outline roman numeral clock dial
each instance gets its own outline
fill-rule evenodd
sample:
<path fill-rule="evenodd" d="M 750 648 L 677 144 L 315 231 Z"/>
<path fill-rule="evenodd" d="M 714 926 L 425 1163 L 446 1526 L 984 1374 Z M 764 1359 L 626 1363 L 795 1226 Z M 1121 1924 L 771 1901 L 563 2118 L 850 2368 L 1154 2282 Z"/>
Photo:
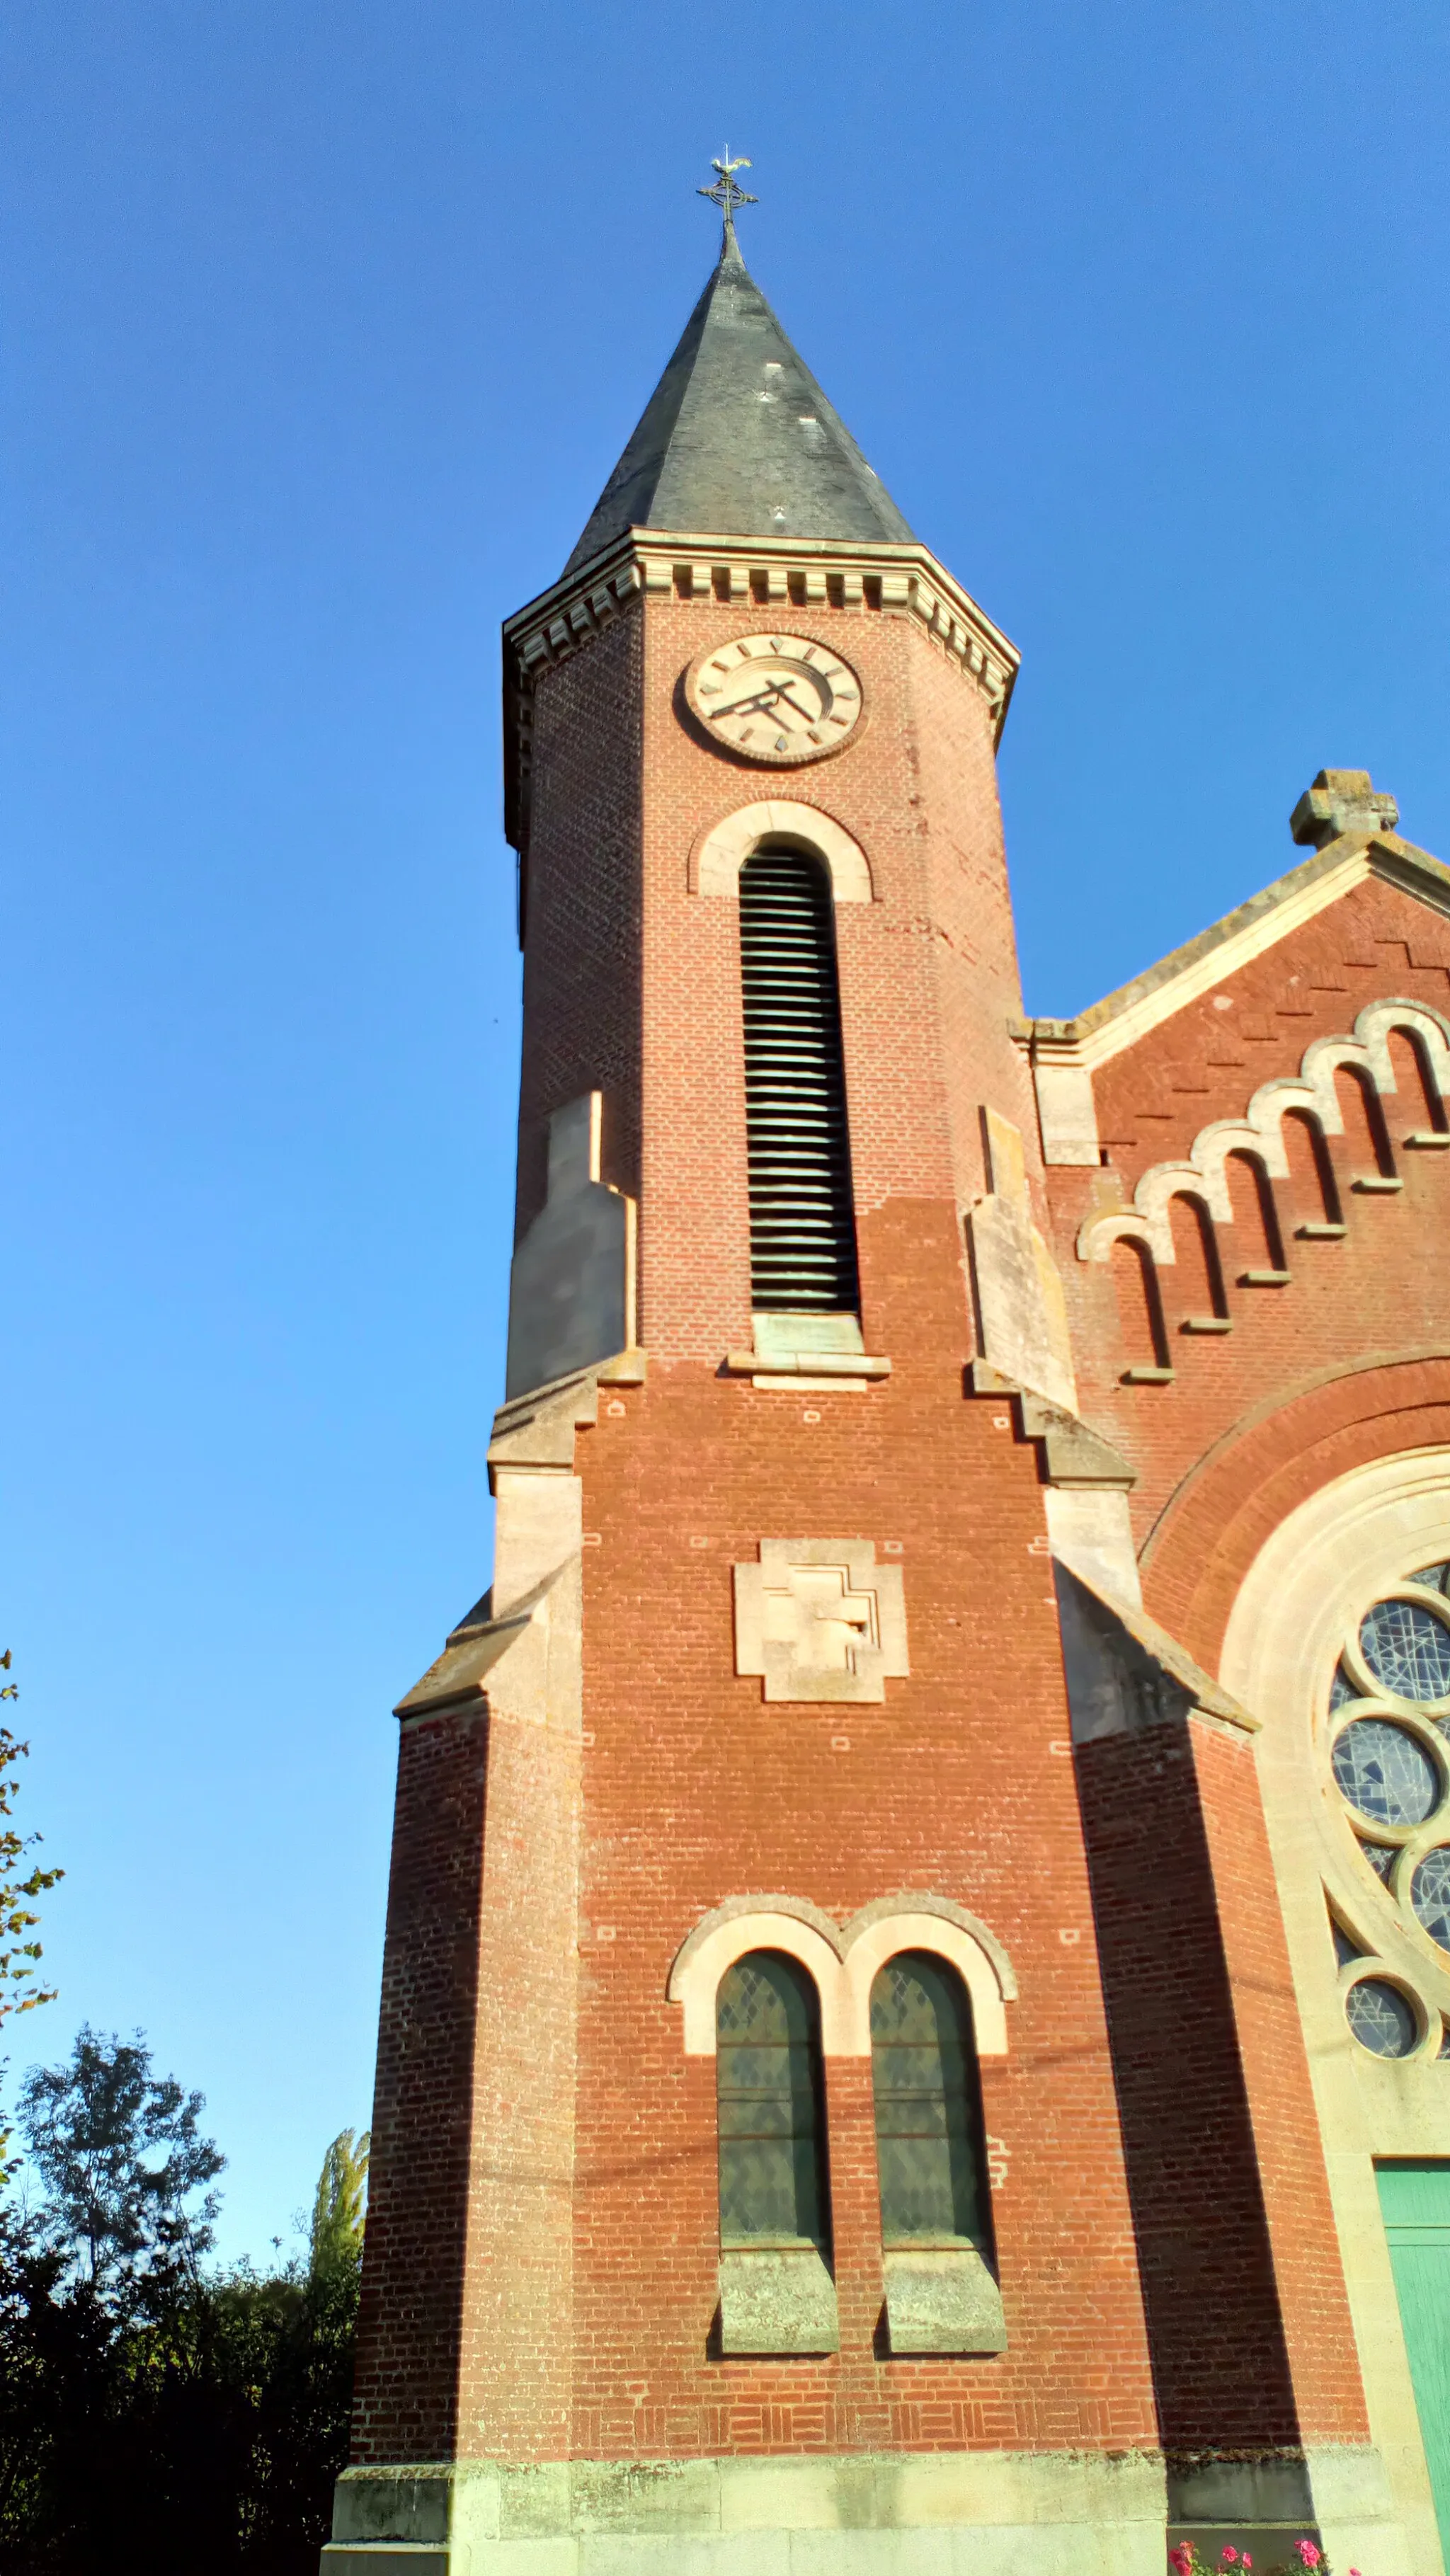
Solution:
<path fill-rule="evenodd" d="M 711 738 L 740 757 L 774 766 L 796 765 L 822 758 L 845 746 L 859 724 L 863 709 L 862 686 L 855 672 L 837 653 L 809 639 L 779 634 L 757 634 L 738 639 L 698 657 L 685 675 L 685 699 L 696 721 Z"/>

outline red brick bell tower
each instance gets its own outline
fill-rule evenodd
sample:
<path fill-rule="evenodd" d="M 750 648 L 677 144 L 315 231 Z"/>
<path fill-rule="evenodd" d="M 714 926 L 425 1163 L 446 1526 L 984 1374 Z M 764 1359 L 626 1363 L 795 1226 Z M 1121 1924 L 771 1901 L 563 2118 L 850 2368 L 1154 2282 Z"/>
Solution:
<path fill-rule="evenodd" d="M 720 262 L 561 579 L 505 627 L 510 832 L 520 853 L 525 1022 L 509 1379 L 489 1453 L 499 1524 L 494 1583 L 403 1703 L 353 2465 L 339 2486 L 334 2575 L 524 2576 L 650 2567 L 713 2576 L 842 2564 L 907 2576 L 971 2566 L 1159 2570 L 1170 2503 L 1142 2282 L 1146 2228 L 1171 2274 L 1179 2222 L 1129 2175 L 1099 1951 L 1110 1917 L 1150 1955 L 1118 1960 L 1140 2131 L 1165 2059 L 1137 1861 L 1089 1851 L 1095 1813 L 1111 1847 L 1118 1789 L 1101 1770 L 1082 1804 L 1052 1562 L 1076 1569 L 1071 1654 L 1090 1666 L 1101 1593 L 1136 1600 L 1124 1459 L 1080 1420 L 1025 1049 L 993 756 L 1017 669 L 1013 647 L 905 524 L 743 266 L 728 204 Z M 1113 1637 L 1232 1771 L 1243 1713 L 1146 1623 Z M 1299 2346 L 1270 2279 L 1247 2332 L 1273 2345 L 1275 2423 L 1228 2399 L 1240 2455 L 1293 2445 Z M 1213 1885 L 1194 1878 L 1174 1939 L 1218 1939 Z M 1237 1988 L 1225 1968 L 1204 2007 L 1231 2053 Z M 1235 2213 L 1255 2150 L 1235 2133 L 1220 2148 Z M 1317 2279 L 1320 2325 L 1340 2319 L 1333 2271 Z M 1188 1777 L 1173 1813 L 1196 1850 Z"/>

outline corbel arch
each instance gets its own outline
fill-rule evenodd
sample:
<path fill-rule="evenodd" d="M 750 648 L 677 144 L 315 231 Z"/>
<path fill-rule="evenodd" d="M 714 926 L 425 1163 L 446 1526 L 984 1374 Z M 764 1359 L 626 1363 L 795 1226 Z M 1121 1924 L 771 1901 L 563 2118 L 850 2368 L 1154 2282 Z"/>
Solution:
<path fill-rule="evenodd" d="M 736 897 L 741 867 L 754 850 L 768 840 L 806 850 L 820 858 L 828 870 L 836 903 L 865 903 L 876 899 L 871 870 L 863 847 L 837 821 L 814 806 L 794 800 L 759 800 L 739 809 L 707 828 L 697 839 L 690 854 L 688 881 L 691 893 Z"/>
<path fill-rule="evenodd" d="M 1017 1982 L 1005 1948 L 984 1924 L 949 1899 L 908 1891 L 874 1901 L 854 1916 L 842 1932 L 824 1912 L 803 1900 L 775 1895 L 732 1898 L 705 1916 L 682 1945 L 672 1965 L 667 1986 L 668 2000 L 683 2006 L 685 2054 L 711 2056 L 716 2053 L 716 1993 L 723 1975 L 741 1958 L 756 1950 L 777 1950 L 797 1960 L 813 1977 L 820 1999 L 823 2054 L 870 2059 L 870 1996 L 872 1981 L 882 1965 L 902 1950 L 923 1950 L 940 1957 L 960 1974 L 971 1998 L 976 2045 L 980 2057 L 1007 2054 L 1006 2002 L 1017 1999 Z"/>
<path fill-rule="evenodd" d="M 1160 1220 L 1151 1220 L 1135 1210 L 1113 1210 L 1104 1216 L 1087 1219 L 1080 1230 L 1076 1248 L 1079 1259 L 1107 1263 L 1118 1240 L 1126 1240 L 1139 1244 L 1154 1258 L 1163 1258 L 1164 1230 Z M 1166 1258 L 1171 1262 L 1175 1260 L 1170 1227 L 1167 1231 Z"/>
<path fill-rule="evenodd" d="M 1323 1137 L 1342 1137 L 1345 1126 L 1334 1079 L 1340 1070 L 1352 1072 L 1372 1087 L 1372 1096 L 1393 1098 L 1398 1088 L 1388 1041 L 1396 1033 L 1415 1043 L 1432 1110 L 1437 1101 L 1441 1118 L 1450 1115 L 1450 1021 L 1429 1005 L 1390 996 L 1366 1005 L 1356 1017 L 1353 1035 L 1331 1035 L 1312 1040 L 1303 1055 L 1298 1076 L 1271 1077 L 1254 1091 L 1244 1120 L 1211 1121 L 1196 1136 L 1188 1159 L 1149 1166 L 1138 1178 L 1131 1206 L 1086 1219 L 1076 1241 L 1080 1261 L 1108 1261 L 1116 1241 L 1130 1233 L 1148 1245 L 1159 1264 L 1174 1260 L 1166 1207 L 1177 1192 L 1196 1188 L 1218 1222 L 1234 1221 L 1225 1165 L 1232 1154 L 1257 1160 L 1269 1184 L 1291 1177 L 1282 1121 L 1291 1110 L 1315 1119 Z"/>

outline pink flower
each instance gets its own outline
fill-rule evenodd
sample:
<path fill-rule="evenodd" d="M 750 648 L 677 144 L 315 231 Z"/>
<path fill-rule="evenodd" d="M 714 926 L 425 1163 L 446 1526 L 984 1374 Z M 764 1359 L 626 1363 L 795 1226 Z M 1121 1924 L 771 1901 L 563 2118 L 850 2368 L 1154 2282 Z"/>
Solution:
<path fill-rule="evenodd" d="M 1312 2570 L 1321 2564 L 1321 2553 L 1317 2547 L 1306 2538 L 1301 2538 L 1295 2545 L 1296 2553 L 1305 2569 Z"/>
<path fill-rule="evenodd" d="M 1238 2565 L 1238 2553 L 1232 2546 L 1225 2546 L 1221 2554 L 1221 2565 L 1225 2567 L 1233 2567 Z"/>
<path fill-rule="evenodd" d="M 1184 2543 L 1168 2552 L 1169 2562 L 1178 2572 L 1178 2576 L 1193 2576 L 1194 2560 L 1195 2554 L 1191 2544 Z"/>
<path fill-rule="evenodd" d="M 1250 2553 L 1244 2552 L 1240 2561 L 1243 2570 L 1252 2570 L 1253 2565 L 1253 2561 Z"/>

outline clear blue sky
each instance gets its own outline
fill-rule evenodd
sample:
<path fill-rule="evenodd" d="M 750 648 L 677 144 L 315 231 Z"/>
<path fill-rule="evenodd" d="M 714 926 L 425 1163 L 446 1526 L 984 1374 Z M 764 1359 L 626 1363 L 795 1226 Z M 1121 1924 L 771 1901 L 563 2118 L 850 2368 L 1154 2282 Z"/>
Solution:
<path fill-rule="evenodd" d="M 1449 852 L 1446 455 L 1450 24 L 1442 0 L 836 0 L 828 11 L 635 0 L 126 0 L 14 8 L 0 41 L 4 290 L 0 559 L 3 563 L 3 1614 L 34 1748 L 23 1804 L 70 1875 L 46 1911 L 61 2001 L 10 2034 L 14 2063 L 62 2054 L 79 2019 L 149 2033 L 162 2066 L 202 2089 L 227 2156 L 225 2248 L 262 2253 L 306 2199 L 328 2138 L 368 2114 L 393 1757 L 392 1706 L 487 1579 L 486 1428 L 500 1388 L 518 1018 L 510 856 L 499 831 L 498 621 L 555 577 L 714 259 L 715 217 L 692 193 L 724 141 L 751 154 L 760 204 L 741 224 L 755 274 L 911 522 L 1024 650 L 1002 770 L 1029 1005 L 1053 1013 L 1084 1005 L 1293 863 L 1286 813 L 1321 764 L 1370 766 L 1416 839 Z"/>

